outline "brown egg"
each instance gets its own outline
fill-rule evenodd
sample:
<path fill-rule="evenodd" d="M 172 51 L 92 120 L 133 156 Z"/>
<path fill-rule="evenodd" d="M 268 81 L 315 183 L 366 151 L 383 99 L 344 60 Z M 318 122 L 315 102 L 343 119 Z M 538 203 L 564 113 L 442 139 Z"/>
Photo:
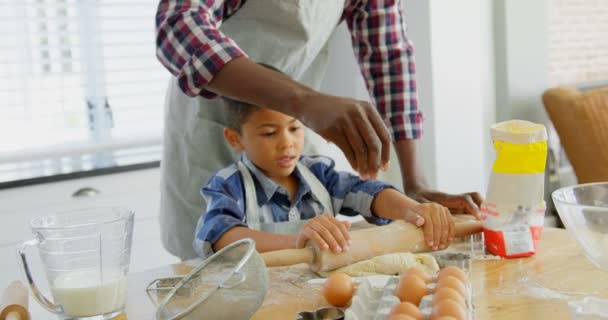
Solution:
<path fill-rule="evenodd" d="M 346 305 L 351 299 L 353 295 L 354 291 L 354 285 L 352 280 L 350 276 L 342 273 L 335 273 L 330 276 L 325 282 L 323 290 L 323 294 L 325 298 L 328 302 L 334 306 L 338 307 L 342 307 Z"/>
<path fill-rule="evenodd" d="M 389 312 L 389 317 L 395 315 L 406 315 L 411 317 L 414 319 L 419 320 L 423 320 L 423 315 L 420 310 L 417 306 L 409 302 L 402 302 L 397 304 L 392 308 L 390 314 Z"/>
<path fill-rule="evenodd" d="M 433 320 L 460 320 L 456 318 L 455 317 L 447 316 L 446 316 L 441 316 Z"/>
<path fill-rule="evenodd" d="M 430 283 L 432 279 L 431 278 L 428 274 L 428 273 L 421 269 L 416 267 L 411 267 L 407 269 L 400 275 L 402 276 L 406 276 L 413 275 L 417 276 L 422 279 L 425 283 Z"/>
<path fill-rule="evenodd" d="M 467 298 L 467 287 L 457 278 L 453 276 L 446 276 L 437 281 L 436 287 L 436 291 L 437 291 L 444 287 L 448 287 L 453 289 L 457 291 L 463 298 Z"/>
<path fill-rule="evenodd" d="M 432 301 L 433 305 L 437 303 L 437 302 L 441 300 L 448 299 L 452 300 L 456 302 L 463 307 L 466 307 L 466 303 L 465 298 L 460 295 L 455 289 L 445 286 L 441 288 L 436 290 L 433 295 Z"/>
<path fill-rule="evenodd" d="M 407 315 L 401 314 L 396 314 L 398 315 L 393 315 L 388 317 L 387 320 L 417 320 L 417 319 Z"/>
<path fill-rule="evenodd" d="M 406 301 L 418 306 L 422 297 L 428 293 L 428 289 L 425 282 L 420 278 L 413 275 L 408 275 L 410 276 L 401 277 L 394 294 L 403 302 Z"/>
<path fill-rule="evenodd" d="M 455 318 L 459 320 L 467 320 L 467 314 L 466 309 L 462 307 L 455 302 L 451 300 L 441 300 L 437 304 L 433 306 L 430 316 L 430 320 L 436 320 L 441 318 L 447 316 Z"/>
<path fill-rule="evenodd" d="M 465 272 L 461 269 L 457 267 L 453 266 L 449 266 L 440 270 L 437 275 L 437 280 L 439 280 L 444 277 L 447 276 L 453 276 L 457 278 L 463 282 L 464 284 L 468 283 L 468 278 Z"/>

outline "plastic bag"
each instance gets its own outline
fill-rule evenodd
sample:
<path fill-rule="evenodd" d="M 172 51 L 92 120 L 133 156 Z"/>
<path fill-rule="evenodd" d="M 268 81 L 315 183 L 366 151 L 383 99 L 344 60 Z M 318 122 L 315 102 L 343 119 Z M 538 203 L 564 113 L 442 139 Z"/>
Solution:
<path fill-rule="evenodd" d="M 547 153 L 547 135 L 546 128 L 541 124 L 520 120 L 511 120 L 492 125 L 491 132 L 497 156 L 493 166 L 487 193 L 485 200 L 481 208 L 481 219 L 483 223 L 486 246 L 493 254 L 509 258 L 523 257 L 532 255 L 536 252 L 543 226 L 546 207 L 544 199 L 544 176 Z"/>

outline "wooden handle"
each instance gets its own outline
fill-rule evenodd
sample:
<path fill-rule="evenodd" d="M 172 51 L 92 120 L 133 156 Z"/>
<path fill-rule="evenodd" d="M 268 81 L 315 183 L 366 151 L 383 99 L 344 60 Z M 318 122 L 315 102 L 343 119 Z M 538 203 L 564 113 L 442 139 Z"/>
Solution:
<path fill-rule="evenodd" d="M 468 222 L 459 222 L 455 223 L 455 229 L 454 231 L 455 237 L 462 237 L 467 236 L 481 232 L 483 229 L 482 222 L 480 221 L 472 221 Z"/>
<path fill-rule="evenodd" d="M 267 267 L 289 266 L 301 263 L 311 264 L 311 268 L 314 272 L 331 270 L 380 255 L 397 252 L 427 252 L 432 250 L 425 243 L 422 229 L 403 221 L 395 221 L 389 225 L 352 231 L 351 236 L 352 243 L 348 252 L 336 255 L 329 250 L 321 251 L 316 248 L 309 247 L 302 249 L 289 249 L 267 252 L 261 255 Z M 482 231 L 482 223 L 477 221 L 459 222 L 455 224 L 455 237 L 461 237 L 480 232 Z"/>
<path fill-rule="evenodd" d="M 416 253 L 433 251 L 426 245 L 422 229 L 414 225 L 401 220 L 397 220 L 388 225 L 353 231 L 350 233 L 352 243 L 348 252 L 337 255 L 328 250 L 324 251 L 318 251 L 311 269 L 316 272 L 332 270 L 360 261 L 381 255 L 399 252 L 409 252 Z M 477 233 L 482 231 L 482 225 L 480 221 L 473 221 L 471 222 L 460 222 L 455 224 L 455 237 L 461 237 Z"/>
<path fill-rule="evenodd" d="M 0 312 L 0 320 L 30 320 L 28 310 L 28 292 L 24 285 L 19 281 L 14 281 L 6 288 L 3 294 Z"/>
<path fill-rule="evenodd" d="M 307 247 L 302 249 L 290 249 L 280 250 L 263 253 L 261 255 L 267 267 L 271 267 L 288 266 L 297 264 L 301 263 L 314 264 L 314 249 L 310 247 Z"/>

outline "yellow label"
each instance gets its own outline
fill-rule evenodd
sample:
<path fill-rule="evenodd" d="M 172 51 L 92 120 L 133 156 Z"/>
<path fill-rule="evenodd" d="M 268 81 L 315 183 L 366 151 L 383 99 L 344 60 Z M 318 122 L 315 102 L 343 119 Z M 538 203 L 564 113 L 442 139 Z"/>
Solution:
<path fill-rule="evenodd" d="M 492 171 L 500 173 L 517 174 L 524 174 L 543 173 L 545 169 L 547 153 L 547 142 L 543 141 L 529 144 L 514 144 L 502 141 L 494 141 L 494 145 L 497 155 Z"/>

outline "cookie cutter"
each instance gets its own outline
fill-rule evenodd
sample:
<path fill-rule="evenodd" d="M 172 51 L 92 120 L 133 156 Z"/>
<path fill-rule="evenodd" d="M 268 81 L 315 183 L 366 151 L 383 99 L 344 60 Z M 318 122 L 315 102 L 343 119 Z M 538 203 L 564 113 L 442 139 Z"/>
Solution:
<path fill-rule="evenodd" d="M 343 310 L 339 308 L 335 307 L 324 307 L 311 312 L 309 311 L 304 311 L 297 314 L 296 320 L 345 320 L 345 314 Z"/>

